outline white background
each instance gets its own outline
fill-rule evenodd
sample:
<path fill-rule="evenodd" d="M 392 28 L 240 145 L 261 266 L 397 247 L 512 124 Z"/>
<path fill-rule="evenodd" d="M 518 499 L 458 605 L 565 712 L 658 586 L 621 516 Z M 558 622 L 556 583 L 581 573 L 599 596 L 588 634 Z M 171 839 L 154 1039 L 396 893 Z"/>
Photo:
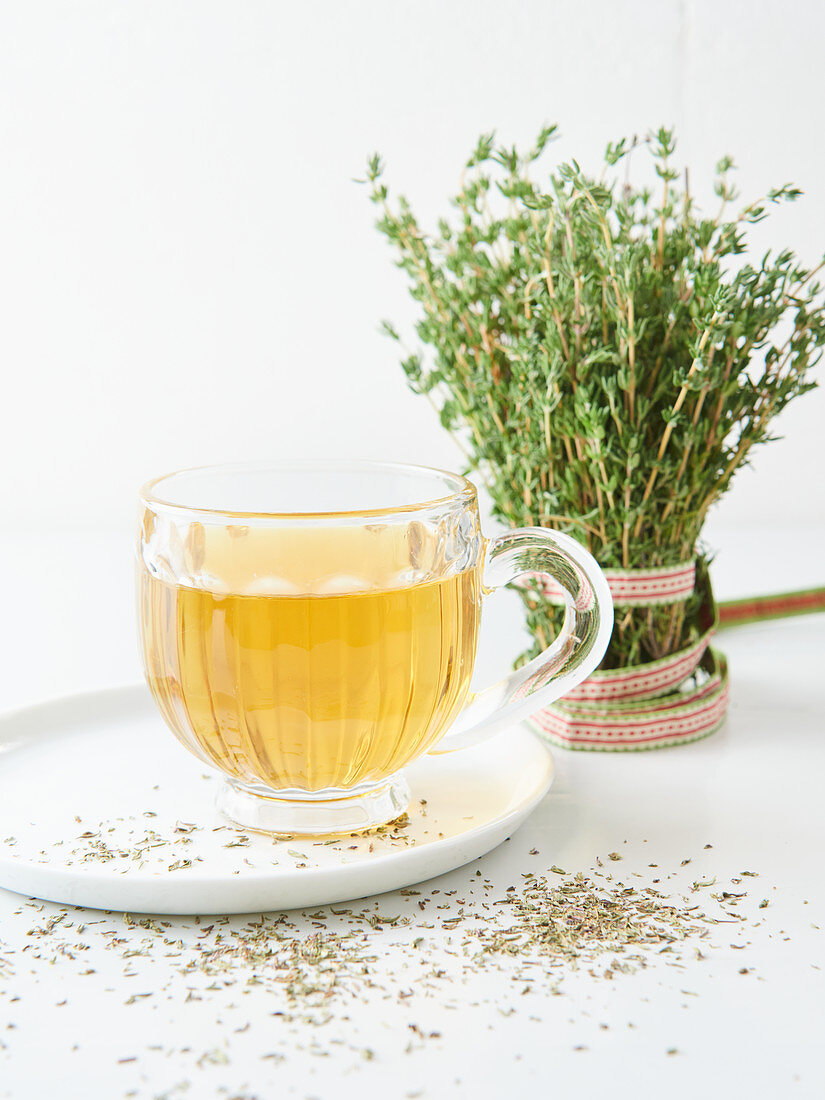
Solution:
<path fill-rule="evenodd" d="M 49 2 L 13 0 L 0 8 L 0 360 L 4 377 L 0 529 L 59 537 L 73 528 L 129 532 L 138 484 L 151 475 L 191 464 L 258 457 L 361 456 L 457 467 L 461 456 L 426 402 L 408 392 L 393 346 L 376 331 L 381 316 L 407 327 L 414 313 L 388 247 L 375 231 L 365 190 L 354 183 L 373 149 L 384 154 L 389 184 L 406 192 L 426 223 L 442 212 L 477 133 L 496 126 L 503 140 L 527 143 L 544 120 L 559 121 L 564 137 L 551 156 L 573 156 L 594 170 L 606 140 L 662 124 L 675 125 L 696 193 L 706 192 L 715 162 L 726 151 L 737 157 L 745 197 L 790 178 L 806 190 L 804 199 L 758 228 L 759 247 L 793 245 L 811 262 L 825 248 L 825 146 L 821 138 L 821 57 L 825 9 L 812 2 L 671 0 L 572 2 L 280 2 Z M 727 525 L 825 520 L 822 436 L 825 390 L 789 409 L 776 427 L 787 438 L 757 454 L 720 509 Z"/>
<path fill-rule="evenodd" d="M 790 179 L 806 189 L 805 199 L 758 228 L 758 247 L 793 245 L 811 262 L 825 249 L 825 146 L 820 129 L 825 10 L 812 2 L 443 0 L 304 3 L 146 0 L 0 0 L 0 367 L 4 383 L 0 443 L 0 574 L 4 583 L 0 709 L 139 678 L 132 621 L 130 534 L 136 490 L 145 477 L 187 464 L 258 457 L 366 456 L 457 467 L 461 458 L 426 403 L 408 392 L 393 348 L 376 331 L 383 315 L 407 327 L 414 314 L 363 190 L 353 183 L 373 149 L 385 155 L 390 185 L 406 191 L 426 222 L 440 214 L 478 132 L 497 126 L 503 140 L 527 143 L 544 120 L 559 121 L 566 136 L 553 152 L 595 167 L 606 140 L 663 123 L 676 125 L 695 191 L 705 190 L 719 155 L 734 154 L 745 196 Z M 385 1004 L 353 1009 L 351 1028 L 380 1053 L 374 1061 L 290 1057 L 284 1078 L 269 1078 L 273 1020 L 262 1013 L 247 1036 L 226 1039 L 221 1001 L 190 1015 L 180 985 L 169 1002 L 123 1007 L 124 980 L 102 934 L 79 964 L 100 969 L 93 985 L 30 955 L 32 909 L 1 889 L 3 949 L 17 971 L 0 984 L 7 1061 L 0 1069 L 0 1096 L 179 1096 L 174 1083 L 193 1075 L 192 1095 L 235 1095 L 246 1078 L 257 1095 L 389 1096 L 395 1091 L 494 1100 L 509 1091 L 566 1095 L 823 1095 L 816 1008 L 821 1000 L 821 874 L 822 677 L 822 616 L 747 627 L 719 640 L 731 662 L 732 708 L 727 728 L 704 742 L 671 752 L 634 755 L 557 753 L 559 776 L 551 795 L 521 832 L 481 864 L 500 888 L 554 862 L 574 871 L 621 844 L 628 875 L 698 857 L 683 874 L 729 880 L 746 866 L 758 871 L 747 906 L 772 899 L 750 946 L 676 974 L 654 967 L 622 985 L 549 1000 L 507 1020 L 495 1005 L 464 1008 L 439 1045 L 399 1068 Z M 719 596 L 823 582 L 825 389 L 792 406 L 776 427 L 786 438 L 757 454 L 711 521 Z M 480 664 L 485 679 L 506 669 L 518 645 L 518 606 L 495 604 Z M 230 1065 L 192 1068 L 203 1049 L 230 1041 Z M 440 881 L 439 888 L 466 890 L 472 866 Z M 145 1052 L 155 1042 L 190 1049 L 173 1058 Z M 790 536 L 804 540 L 789 567 Z M 702 991 L 694 1011 L 682 989 Z"/>

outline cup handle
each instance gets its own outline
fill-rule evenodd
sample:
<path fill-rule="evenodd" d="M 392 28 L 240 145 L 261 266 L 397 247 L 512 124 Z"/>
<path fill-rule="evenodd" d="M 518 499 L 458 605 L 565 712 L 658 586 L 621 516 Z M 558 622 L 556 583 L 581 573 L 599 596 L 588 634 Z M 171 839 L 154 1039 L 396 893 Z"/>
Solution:
<path fill-rule="evenodd" d="M 514 530 L 487 542 L 481 589 L 485 596 L 527 573 L 546 574 L 557 583 L 565 597 L 566 608 L 563 626 L 559 634 L 544 652 L 494 685 L 473 695 L 447 733 L 430 752 L 440 754 L 474 745 L 515 724 L 566 694 L 595 670 L 607 649 L 613 626 L 613 604 L 607 581 L 593 556 L 574 539 L 566 535 L 535 527 Z"/>

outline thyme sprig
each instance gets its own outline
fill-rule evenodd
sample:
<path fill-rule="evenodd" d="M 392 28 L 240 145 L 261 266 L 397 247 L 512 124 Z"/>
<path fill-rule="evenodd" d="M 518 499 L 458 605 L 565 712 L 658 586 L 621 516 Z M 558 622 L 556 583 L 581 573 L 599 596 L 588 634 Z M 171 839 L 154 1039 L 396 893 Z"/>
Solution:
<path fill-rule="evenodd" d="M 416 334 L 429 353 L 408 352 L 401 363 L 413 390 L 429 397 L 467 452 L 467 467 L 485 482 L 497 516 L 511 526 L 537 525 L 563 529 L 583 542 L 605 567 L 630 568 L 673 564 L 695 556 L 704 519 L 756 446 L 771 439 L 771 421 L 791 400 L 812 388 L 811 370 L 825 346 L 825 310 L 819 265 L 810 269 L 788 248 L 745 262 L 748 227 L 767 217 L 770 207 L 796 199 L 802 193 L 789 183 L 730 213 L 737 198 L 731 157 L 718 162 L 715 189 L 721 203 L 714 217 L 702 215 L 674 163 L 675 139 L 669 130 L 608 145 L 602 175 L 591 178 L 575 160 L 556 166 L 538 182 L 541 159 L 557 129 L 547 125 L 527 153 L 497 144 L 494 133 L 483 135 L 466 164 L 450 217 L 439 219 L 437 233 L 425 233 L 403 195 L 391 202 L 378 155 L 367 163 L 370 194 L 379 211 L 378 227 L 391 243 L 418 307 Z M 604 667 L 633 664 L 673 652 L 695 635 L 694 604 L 627 612 L 619 616 Z M 535 591 L 523 593 L 537 652 L 554 629 L 556 613 Z M 619 168 L 639 146 L 651 156 L 656 186 L 639 186 L 619 178 Z M 400 341 L 398 330 L 384 321 L 386 334 Z"/>

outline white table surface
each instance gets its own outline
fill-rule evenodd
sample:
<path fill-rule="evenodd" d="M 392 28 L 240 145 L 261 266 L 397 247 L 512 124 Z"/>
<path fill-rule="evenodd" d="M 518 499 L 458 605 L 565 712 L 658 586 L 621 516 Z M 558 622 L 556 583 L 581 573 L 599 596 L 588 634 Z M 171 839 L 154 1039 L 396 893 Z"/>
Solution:
<path fill-rule="evenodd" d="M 123 916 L 70 910 L 62 922 L 87 923 L 82 937 L 62 928 L 37 936 L 61 910 L 0 890 L 0 1097 L 18 1100 L 133 1097 L 244 1098 L 420 1097 L 596 1096 L 821 1097 L 825 1092 L 821 1029 L 825 1015 L 825 797 L 825 615 L 741 627 L 719 636 L 730 665 L 733 703 L 725 729 L 694 746 L 637 754 L 584 754 L 556 751 L 557 780 L 548 797 L 524 827 L 492 855 L 421 887 L 426 913 L 413 898 L 390 894 L 350 905 L 352 909 L 410 916 L 410 923 L 370 931 L 376 987 L 366 996 L 335 1000 L 323 1027 L 286 1020 L 275 989 L 236 983 L 199 989 L 162 950 L 126 962 L 110 941 L 125 931 Z M 691 883 L 716 878 L 715 890 L 748 891 L 737 905 L 745 921 L 714 926 L 702 960 L 689 955 L 682 970 L 652 955 L 646 969 L 608 981 L 581 971 L 564 976 L 558 996 L 528 995 L 500 968 L 477 973 L 453 954 L 462 937 L 441 927 L 460 899 L 481 916 L 482 881 L 495 898 L 529 872 L 546 875 L 552 866 L 588 873 L 613 850 L 623 857 L 608 870 L 639 888 L 660 877 L 662 891 L 690 894 Z M 68 532 L 60 535 L 17 534 L 0 537 L 0 562 L 5 580 L 0 656 L 2 709 L 136 680 L 129 538 Z M 799 550 L 793 566 L 783 566 L 790 545 L 787 532 L 717 530 L 714 576 L 719 598 L 825 583 L 823 531 L 796 532 Z M 504 669 L 519 645 L 518 607 L 504 595 L 487 612 L 487 638 L 480 660 L 482 676 Z M 409 944 L 420 935 L 427 962 L 456 976 L 431 988 L 412 979 Z M 169 938 L 198 936 L 192 918 L 170 922 Z M 299 935 L 311 930 L 310 919 L 291 914 Z M 328 914 L 329 931 L 347 919 Z"/>

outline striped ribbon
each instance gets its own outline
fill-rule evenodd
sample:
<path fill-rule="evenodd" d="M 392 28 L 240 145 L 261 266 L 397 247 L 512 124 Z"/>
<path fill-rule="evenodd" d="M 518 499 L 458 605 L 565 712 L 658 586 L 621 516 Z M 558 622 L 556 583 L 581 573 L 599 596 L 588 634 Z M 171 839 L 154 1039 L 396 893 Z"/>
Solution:
<path fill-rule="evenodd" d="M 633 570 L 604 570 L 615 606 L 624 608 L 660 605 L 686 601 L 694 591 L 696 579 L 696 568 L 694 560 L 668 567 Z M 545 574 L 531 573 L 522 578 L 523 587 L 528 585 L 554 604 L 564 604 L 567 598 L 565 591 L 554 579 Z"/>
<path fill-rule="evenodd" d="M 530 723 L 543 738 L 567 748 L 583 750 L 630 751 L 684 744 L 707 736 L 722 726 L 730 699 L 726 659 L 709 644 L 717 629 L 770 618 L 825 611 L 825 587 L 725 602 L 716 607 L 709 584 L 702 584 L 706 596 L 699 614 L 701 636 L 684 649 L 659 660 L 620 669 L 598 670 L 562 699 L 532 716 Z M 688 562 L 661 569 L 604 572 L 617 608 L 649 606 L 685 601 L 693 592 L 696 584 L 696 563 Z M 564 602 L 563 590 L 544 575 L 530 574 L 524 581 L 553 602 Z"/>
<path fill-rule="evenodd" d="M 825 611 L 825 587 L 815 588 L 722 602 L 719 605 L 720 629 L 753 622 Z"/>
<path fill-rule="evenodd" d="M 727 710 L 729 691 L 726 661 L 709 643 L 720 621 L 709 587 L 699 617 L 703 632 L 699 638 L 680 651 L 652 662 L 618 669 L 598 670 L 561 700 L 533 715 L 529 722 L 543 738 L 564 747 L 583 750 L 622 751 L 648 749 L 687 743 L 709 735 L 721 726 Z M 684 562 L 668 568 L 642 570 L 604 571 L 617 608 L 652 606 L 686 601 L 696 586 L 695 562 Z M 554 603 L 564 601 L 562 590 L 544 575 L 532 574 L 524 580 Z"/>
<path fill-rule="evenodd" d="M 570 702 L 569 697 L 533 715 L 529 723 L 547 740 L 567 748 L 586 750 L 628 751 L 672 746 L 698 740 L 714 732 L 724 721 L 729 699 L 727 667 L 723 656 L 710 647 L 687 687 L 649 700 L 611 701 L 609 705 L 602 702 Z"/>

